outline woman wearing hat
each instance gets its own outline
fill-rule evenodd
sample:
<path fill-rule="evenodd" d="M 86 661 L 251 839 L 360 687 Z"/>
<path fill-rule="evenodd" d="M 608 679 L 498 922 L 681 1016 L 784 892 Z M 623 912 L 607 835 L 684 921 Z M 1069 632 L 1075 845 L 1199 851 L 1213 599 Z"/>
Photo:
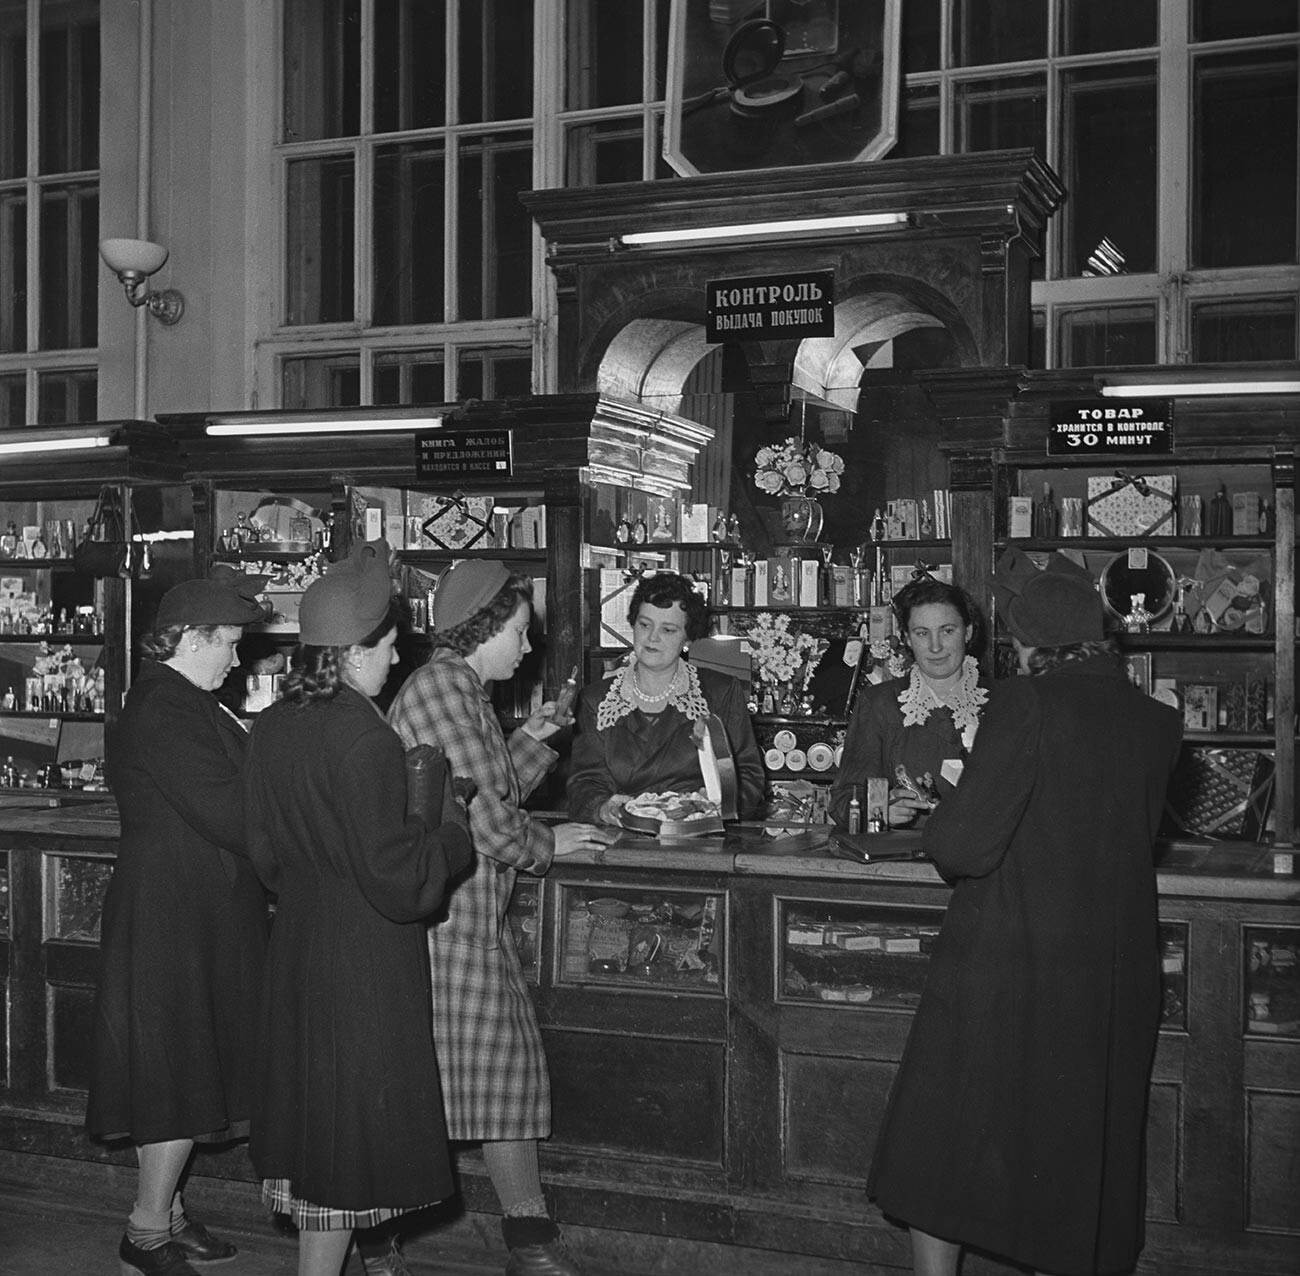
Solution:
<path fill-rule="evenodd" d="M 373 704 L 395 662 L 396 614 L 392 600 L 385 542 L 363 544 L 305 591 L 300 608 L 300 641 L 279 702 L 260 715 L 253 729 L 246 778 L 251 855 L 257 870 L 278 900 L 260 1016 L 260 1048 L 250 1151 L 268 1207 L 291 1215 L 299 1230 L 299 1276 L 335 1276 L 343 1270 L 351 1233 L 450 1196 L 454 1191 L 432 1035 L 424 922 L 441 904 L 449 883 L 473 858 L 464 815 L 453 798 L 443 802 L 437 827 L 409 813 L 407 774 L 402 743 Z M 406 1270 L 385 1259 L 364 1257 L 367 1272 Z"/>
<path fill-rule="evenodd" d="M 557 754 L 543 742 L 563 724 L 550 719 L 556 705 L 549 701 L 506 740 L 489 699 L 490 684 L 511 678 L 530 648 L 531 580 L 511 573 L 498 561 L 465 560 L 451 567 L 438 585 L 432 609 L 435 648 L 429 661 L 408 679 L 390 709 L 390 720 L 408 745 L 431 742 L 444 748 L 454 775 L 475 781 L 477 790 L 468 807 L 476 857 L 474 874 L 455 886 L 445 918 L 429 928 L 428 945 L 433 981 L 434 1032 L 443 1079 L 449 1132 L 452 1139 L 482 1141 L 485 1162 L 503 1209 L 509 1276 L 575 1276 L 577 1271 L 549 1217 L 541 1186 L 536 1142 L 550 1132 L 550 1089 L 542 1041 L 506 915 L 517 872 L 544 875 L 555 857 L 583 845 L 606 845 L 611 836 L 588 824 L 547 825 L 527 814 L 521 804 L 556 761 Z"/>
<path fill-rule="evenodd" d="M 1072 1276 L 1129 1271 L 1141 1252 L 1144 1197 L 1143 1142 L 1147 1089 L 1160 1015 L 1157 903 L 1152 846 L 1182 733 L 1178 715 L 1132 687 L 1104 630 L 1101 605 L 1088 573 L 1058 554 L 1039 572 L 1023 553 L 1011 550 L 994 575 L 996 602 L 1027 675 L 996 684 L 961 783 L 933 814 L 923 833 L 924 848 L 955 886 L 881 1129 L 867 1188 L 885 1213 L 910 1225 L 915 1271 L 926 1276 L 953 1276 L 965 1243 L 1043 1272 Z"/>
<path fill-rule="evenodd" d="M 144 662 L 109 741 L 106 772 L 120 812 L 121 841 L 103 908 L 100 977 L 94 1012 L 87 1129 L 102 1139 L 130 1138 L 136 1145 L 139 1168 L 137 1198 L 118 1252 L 123 1273 L 188 1275 L 191 1261 L 217 1261 L 234 1256 L 235 1248 L 186 1217 L 178 1186 L 196 1141 L 224 1141 L 246 1136 L 250 1110 L 254 1023 L 266 940 L 266 899 L 247 856 L 242 779 L 247 739 L 245 729 L 211 694 L 227 673 L 244 625 L 264 618 L 254 577 L 184 581 L 162 597 L 154 628 L 142 641 Z"/>
<path fill-rule="evenodd" d="M 911 582 L 894 597 L 892 606 L 913 661 L 907 675 L 865 687 L 859 694 L 846 735 L 842 759 L 831 795 L 831 813 L 837 824 L 847 824 L 850 800 L 856 795 L 862 806 L 863 827 L 873 813 L 866 810 L 865 782 L 869 777 L 889 780 L 889 804 L 882 814 L 889 827 L 904 827 L 926 819 L 937 801 L 951 794 L 978 731 L 988 685 L 969 650 L 976 630 L 976 609 L 966 592 L 953 585 L 930 577 Z M 900 769 L 912 784 L 898 783 Z"/>

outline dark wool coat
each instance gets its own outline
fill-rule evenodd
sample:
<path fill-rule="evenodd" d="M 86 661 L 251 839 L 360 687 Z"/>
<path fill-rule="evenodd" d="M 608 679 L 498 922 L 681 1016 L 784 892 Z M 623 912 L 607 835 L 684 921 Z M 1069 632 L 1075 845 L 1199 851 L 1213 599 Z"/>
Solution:
<path fill-rule="evenodd" d="M 934 707 L 924 722 L 905 726 L 899 697 L 910 685 L 907 676 L 866 686 L 859 695 L 846 734 L 842 758 L 831 793 L 831 816 L 840 826 L 847 823 L 848 807 L 855 790 L 862 806 L 861 817 L 864 830 L 867 820 L 865 779 L 886 777 L 892 790 L 896 785 L 894 770 L 901 763 L 914 778 L 930 773 L 942 798 L 953 793 L 953 786 L 940 774 L 944 760 L 964 758 L 965 751 L 960 732 L 956 728 L 950 708 Z M 981 677 L 979 685 L 987 688 L 988 682 Z"/>
<path fill-rule="evenodd" d="M 430 830 L 415 815 L 407 819 L 404 747 L 368 699 L 347 687 L 331 700 L 303 707 L 280 702 L 259 716 L 252 733 L 246 778 L 251 857 L 259 873 L 277 898 L 260 1019 L 260 1046 L 250 1154 L 262 1178 L 289 1179 L 296 1197 L 335 1209 L 408 1208 L 446 1198 L 453 1192 L 438 1070 L 432 1039 L 424 922 L 440 905 L 450 878 L 469 865 L 472 853 L 466 829 L 451 822 Z"/>
<path fill-rule="evenodd" d="M 1135 1262 L 1143 1240 L 1145 1107 L 1160 1010 L 1157 904 L 1152 845 L 1181 734 L 1177 713 L 1132 688 L 1115 660 L 1100 656 L 995 685 L 960 786 L 942 802 L 923 832 L 924 847 L 955 886 L 881 1130 L 867 1188 L 885 1213 L 939 1237 L 974 1245 L 1041 1270 L 1070 1276 L 1127 1271 Z"/>
<path fill-rule="evenodd" d="M 694 723 L 670 705 L 657 714 L 645 714 L 637 708 L 604 731 L 596 729 L 597 710 L 609 687 L 608 680 L 586 686 L 580 696 L 567 792 L 569 815 L 575 820 L 593 822 L 603 801 L 617 793 L 636 795 L 649 792 L 698 790 L 705 785 L 693 736 Z M 765 774 L 746 703 L 746 688 L 741 681 L 713 670 L 697 668 L 702 692 L 710 710 L 723 722 L 736 771 L 738 808 L 741 819 L 754 818 L 761 804 L 765 785 Z"/>
<path fill-rule="evenodd" d="M 443 747 L 454 775 L 473 780 L 478 788 L 468 807 L 476 858 L 474 872 L 455 884 L 446 911 L 428 930 L 428 950 L 433 989 L 434 1033 L 444 1086 L 450 1137 L 469 1140 L 518 1140 L 545 1137 L 550 1133 L 550 1087 L 543 1042 L 506 914 L 518 871 L 544 875 L 553 860 L 554 834 L 520 806 L 556 761 L 555 751 L 518 730 L 506 741 L 484 685 L 464 658 L 451 649 L 441 648 L 404 684 L 389 712 L 390 720 L 408 745 L 428 743 Z"/>
<path fill-rule="evenodd" d="M 255 1016 L 266 940 L 266 898 L 246 854 L 241 774 L 248 735 L 212 696 L 166 665 L 145 661 L 108 743 L 106 771 L 121 817 L 120 847 L 103 907 L 99 983 L 92 1023 L 92 1052 L 87 1128 L 100 1137 L 130 1136 L 137 1144 L 199 1136 L 236 1137 L 249 1118 Z"/>

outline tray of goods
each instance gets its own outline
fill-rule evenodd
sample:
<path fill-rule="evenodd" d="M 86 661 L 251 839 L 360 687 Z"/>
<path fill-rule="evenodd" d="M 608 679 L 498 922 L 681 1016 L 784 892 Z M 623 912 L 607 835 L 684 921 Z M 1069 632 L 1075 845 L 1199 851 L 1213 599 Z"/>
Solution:
<path fill-rule="evenodd" d="M 721 833 L 724 827 L 718 803 L 709 797 L 704 789 L 688 793 L 671 791 L 646 793 L 633 798 L 624 806 L 621 816 L 621 825 L 630 831 L 661 836 L 697 836 Z"/>

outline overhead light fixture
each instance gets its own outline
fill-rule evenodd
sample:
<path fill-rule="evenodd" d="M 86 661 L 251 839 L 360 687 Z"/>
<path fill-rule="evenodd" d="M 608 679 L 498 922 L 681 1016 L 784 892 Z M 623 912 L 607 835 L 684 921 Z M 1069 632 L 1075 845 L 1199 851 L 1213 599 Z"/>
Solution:
<path fill-rule="evenodd" d="M 616 242 L 625 246 L 642 246 L 728 239 L 747 239 L 799 234 L 812 234 L 845 230 L 867 230 L 907 224 L 910 219 L 907 212 L 887 212 L 818 217 L 748 223 L 690 227 L 629 233 L 619 236 Z"/>
<path fill-rule="evenodd" d="M 434 417 L 370 418 L 351 420 L 327 419 L 272 419 L 208 422 L 204 431 L 210 436 L 279 436 L 311 434 L 410 431 L 440 428 L 444 422 L 441 416 Z"/>
<path fill-rule="evenodd" d="M 129 302 L 134 307 L 144 307 L 164 324 L 170 326 L 179 320 L 184 310 L 184 300 L 180 292 L 170 288 L 156 292 L 145 289 L 145 281 L 159 270 L 167 260 L 170 253 L 164 246 L 144 240 L 121 238 L 111 238 L 100 241 L 100 256 L 123 285 Z"/>
<path fill-rule="evenodd" d="M 1197 396 L 1225 396 L 1300 393 L 1300 380 L 1237 380 L 1235 381 L 1153 382 L 1107 385 L 1100 388 L 1100 396 L 1118 398 L 1167 398 Z"/>
<path fill-rule="evenodd" d="M 61 451 L 74 451 L 89 450 L 109 446 L 110 437 L 102 435 L 71 437 L 37 438 L 8 441 L 0 441 L 0 455 L 12 455 L 28 453 L 43 453 Z"/>

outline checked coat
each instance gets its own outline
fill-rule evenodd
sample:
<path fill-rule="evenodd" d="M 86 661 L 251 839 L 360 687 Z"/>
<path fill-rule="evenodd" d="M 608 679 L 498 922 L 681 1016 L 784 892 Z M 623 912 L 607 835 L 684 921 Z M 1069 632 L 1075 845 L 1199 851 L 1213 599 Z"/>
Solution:
<path fill-rule="evenodd" d="M 520 807 L 558 758 L 553 749 L 517 730 L 507 743 L 483 684 L 464 658 L 451 649 L 438 648 L 427 663 L 407 680 L 390 709 L 389 719 L 407 746 L 425 742 L 443 747 L 454 775 L 475 781 L 478 790 L 469 803 L 470 827 L 477 860 L 472 874 L 455 884 L 444 915 L 429 927 L 428 942 L 432 981 L 434 1037 L 442 1076 L 449 1137 L 462 1140 L 514 1140 L 546 1137 L 550 1131 L 550 1088 L 542 1040 L 506 914 L 518 871 L 544 875 L 553 858 L 554 838 L 550 829 Z"/>

